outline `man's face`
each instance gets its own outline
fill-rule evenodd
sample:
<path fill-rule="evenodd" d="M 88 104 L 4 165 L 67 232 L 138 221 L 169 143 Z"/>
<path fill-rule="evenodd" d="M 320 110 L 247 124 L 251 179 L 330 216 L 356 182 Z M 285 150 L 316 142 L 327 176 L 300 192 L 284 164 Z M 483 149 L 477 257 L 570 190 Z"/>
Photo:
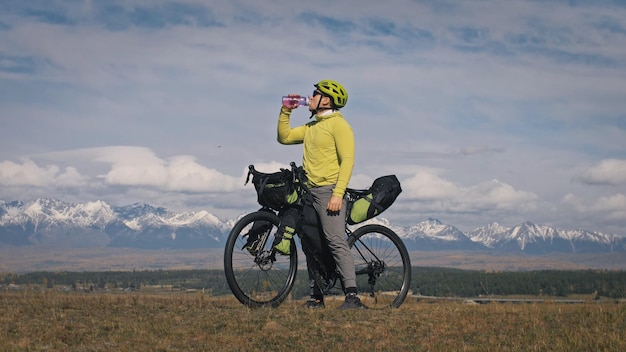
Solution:
<path fill-rule="evenodd" d="M 330 101 L 330 99 L 322 94 L 319 90 L 315 89 L 310 97 L 309 106 L 309 110 L 312 111 L 316 110 L 319 107 L 329 107 Z"/>

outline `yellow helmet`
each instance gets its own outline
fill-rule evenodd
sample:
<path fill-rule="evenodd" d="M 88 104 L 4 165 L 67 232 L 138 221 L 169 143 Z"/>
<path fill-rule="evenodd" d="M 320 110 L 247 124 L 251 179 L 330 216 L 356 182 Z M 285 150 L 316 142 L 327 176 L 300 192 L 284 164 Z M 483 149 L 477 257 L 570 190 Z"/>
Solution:
<path fill-rule="evenodd" d="M 322 80 L 314 85 L 317 89 L 327 96 L 331 98 L 335 108 L 341 108 L 345 106 L 347 102 L 348 98 L 347 92 L 343 86 L 339 83 L 335 81 L 331 80 Z"/>

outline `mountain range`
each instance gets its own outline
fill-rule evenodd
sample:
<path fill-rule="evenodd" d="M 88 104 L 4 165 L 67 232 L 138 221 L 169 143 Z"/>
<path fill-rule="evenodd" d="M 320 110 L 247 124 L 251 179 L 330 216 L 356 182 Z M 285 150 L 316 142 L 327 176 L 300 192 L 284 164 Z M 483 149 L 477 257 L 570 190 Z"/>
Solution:
<path fill-rule="evenodd" d="M 206 211 L 184 212 L 173 212 L 161 207 L 155 207 L 145 204 L 136 204 L 125 206 L 113 206 L 101 201 L 82 203 L 69 203 L 58 200 L 42 198 L 31 202 L 9 201 L 0 201 L 0 245 L 19 246 L 34 246 L 43 245 L 59 247 L 84 248 L 112 247 L 150 249 L 178 249 L 223 248 L 230 230 L 237 219 L 222 220 Z M 481 251 L 535 255 L 550 253 L 585 253 L 626 252 L 626 237 L 585 230 L 566 230 L 525 222 L 510 228 L 493 223 L 465 233 L 455 227 L 431 218 L 410 226 L 397 226 L 382 218 L 376 218 L 365 223 L 377 223 L 390 227 L 401 237 L 409 250 L 434 251 L 452 250 Z"/>

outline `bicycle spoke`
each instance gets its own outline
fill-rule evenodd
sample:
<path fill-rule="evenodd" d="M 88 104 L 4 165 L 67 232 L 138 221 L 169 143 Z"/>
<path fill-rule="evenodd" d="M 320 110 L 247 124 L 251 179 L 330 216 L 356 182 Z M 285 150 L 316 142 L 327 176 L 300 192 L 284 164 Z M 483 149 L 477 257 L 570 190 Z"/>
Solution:
<path fill-rule="evenodd" d="M 404 301 L 408 291 L 410 279 L 410 262 L 405 248 L 401 241 L 394 232 L 387 228 L 379 225 L 367 225 L 356 230 L 351 236 L 351 245 L 354 257 L 357 274 L 357 287 L 361 295 L 362 301 L 367 305 L 374 308 L 397 307 Z"/>
<path fill-rule="evenodd" d="M 273 255 L 271 248 L 274 233 L 278 224 L 278 219 L 275 214 L 261 211 L 255 213 L 249 214 L 236 223 L 228 239 L 224 258 L 227 281 L 233 293 L 239 301 L 251 307 L 268 306 L 277 306 L 287 297 L 293 285 L 297 268 L 297 257 L 294 252 L 291 256 Z M 254 222 L 264 221 L 272 225 L 258 235 L 261 243 L 253 256 L 246 247 Z"/>

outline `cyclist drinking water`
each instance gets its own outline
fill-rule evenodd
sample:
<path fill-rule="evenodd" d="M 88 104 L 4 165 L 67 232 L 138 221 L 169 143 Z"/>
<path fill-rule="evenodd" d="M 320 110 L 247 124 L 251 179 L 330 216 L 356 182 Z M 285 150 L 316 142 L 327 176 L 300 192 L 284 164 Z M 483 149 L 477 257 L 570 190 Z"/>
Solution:
<path fill-rule="evenodd" d="M 292 110 L 298 108 L 298 100 L 284 102 L 281 108 L 278 121 L 278 142 L 285 145 L 296 144 L 303 144 L 303 167 L 307 177 L 307 182 L 324 239 L 335 261 L 344 289 L 345 301 L 338 309 L 367 308 L 361 302 L 357 294 L 354 259 L 348 244 L 345 231 L 347 205 L 343 197 L 353 172 L 355 150 L 354 135 L 351 127 L 339 110 L 347 104 L 348 94 L 344 87 L 336 81 L 323 80 L 314 85 L 315 89 L 310 97 L 308 108 L 315 120 L 304 125 L 292 128 L 290 124 L 290 117 Z M 313 257 L 305 251 L 311 289 L 311 296 L 304 306 L 308 308 L 324 308 L 324 290 L 316 283 L 317 263 Z M 290 97 L 300 97 L 296 94 L 289 94 Z"/>

